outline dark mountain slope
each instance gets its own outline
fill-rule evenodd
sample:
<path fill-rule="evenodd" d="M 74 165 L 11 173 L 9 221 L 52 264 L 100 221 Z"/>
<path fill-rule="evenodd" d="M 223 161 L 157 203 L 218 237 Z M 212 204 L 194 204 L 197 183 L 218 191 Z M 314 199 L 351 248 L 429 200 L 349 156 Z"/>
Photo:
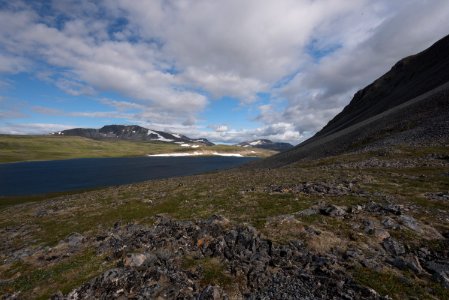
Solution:
<path fill-rule="evenodd" d="M 259 148 L 277 151 L 281 152 L 293 148 L 293 147 L 294 146 L 289 143 L 279 142 L 274 142 L 270 140 L 266 139 L 257 139 L 259 140 L 248 141 L 242 142 L 238 144 L 237 145 L 237 146 L 246 147 L 250 147 Z"/>
<path fill-rule="evenodd" d="M 449 36 L 446 36 L 426 50 L 418 54 L 404 58 L 394 65 L 391 70 L 365 88 L 357 92 L 351 102 L 319 132 L 314 137 L 321 137 L 348 127 L 396 106 L 420 95 L 449 81 Z"/>
<path fill-rule="evenodd" d="M 53 135 L 78 136 L 95 139 L 118 139 L 129 140 L 152 141 L 156 141 L 174 143 L 191 143 L 202 144 L 208 146 L 215 145 L 205 138 L 193 139 L 180 134 L 173 134 L 161 131 L 152 130 L 136 125 L 106 125 L 99 129 L 87 128 L 76 128 L 53 133 Z"/>
<path fill-rule="evenodd" d="M 401 144 L 421 144 L 448 143 L 449 139 L 449 35 L 436 43 L 428 49 L 416 55 L 408 57 L 400 61 L 387 73 L 370 85 L 356 93 L 349 105 L 313 137 L 290 150 L 269 158 L 259 163 L 259 166 L 267 166 L 271 167 L 285 165 L 306 158 L 314 158 L 333 155 L 368 147 L 379 147 Z"/>

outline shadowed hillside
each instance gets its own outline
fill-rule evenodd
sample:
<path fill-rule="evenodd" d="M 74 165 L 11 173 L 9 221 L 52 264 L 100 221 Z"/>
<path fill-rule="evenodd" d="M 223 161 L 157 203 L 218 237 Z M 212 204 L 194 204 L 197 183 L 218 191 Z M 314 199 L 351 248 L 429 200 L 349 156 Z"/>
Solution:
<path fill-rule="evenodd" d="M 391 70 L 368 86 L 357 92 L 350 103 L 320 131 L 316 135 L 290 150 L 268 159 L 259 165 L 274 166 L 284 165 L 301 159 L 327 156 L 355 150 L 381 144 L 394 145 L 406 143 L 412 143 L 431 144 L 436 141 L 441 142 L 448 140 L 449 132 L 449 103 L 448 99 L 449 83 L 449 35 L 423 52 L 403 59 L 394 65 Z"/>

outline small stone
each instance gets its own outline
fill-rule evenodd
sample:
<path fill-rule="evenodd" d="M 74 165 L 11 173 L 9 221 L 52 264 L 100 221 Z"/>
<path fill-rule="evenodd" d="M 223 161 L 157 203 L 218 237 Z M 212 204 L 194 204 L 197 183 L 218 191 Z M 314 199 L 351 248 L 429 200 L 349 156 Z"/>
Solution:
<path fill-rule="evenodd" d="M 423 231 L 422 227 L 419 224 L 417 220 L 410 216 L 406 215 L 401 215 L 399 218 L 399 220 L 402 224 L 403 225 L 412 230 L 417 232 L 422 233 Z"/>
<path fill-rule="evenodd" d="M 342 207 L 333 205 L 330 205 L 320 209 L 320 213 L 324 215 L 335 217 L 339 216 L 343 216 L 346 215 L 346 207 Z"/>
<path fill-rule="evenodd" d="M 305 216 L 309 216 L 313 215 L 318 214 L 318 210 L 314 208 L 309 208 L 305 209 L 296 213 L 295 215 L 300 216 L 298 217 Z"/>
<path fill-rule="evenodd" d="M 390 237 L 390 235 L 388 231 L 383 229 L 377 229 L 379 230 L 375 230 L 375 234 L 376 238 L 380 241 L 382 241 Z"/>
<path fill-rule="evenodd" d="M 140 267 L 144 263 L 147 258 L 146 255 L 142 254 L 130 254 L 129 256 L 128 254 L 124 261 L 124 266 L 127 267 Z"/>
<path fill-rule="evenodd" d="M 374 222 L 370 220 L 364 220 L 364 229 L 365 233 L 370 234 L 374 234 L 375 232 L 376 231 Z"/>
<path fill-rule="evenodd" d="M 391 254 L 395 256 L 402 255 L 406 253 L 404 245 L 393 238 L 390 237 L 390 238 L 385 239 L 382 244 L 385 250 Z"/>
<path fill-rule="evenodd" d="M 432 273 L 434 277 L 438 280 L 447 288 L 449 288 L 449 261 L 430 261 L 426 263 L 426 269 L 427 269 Z"/>
<path fill-rule="evenodd" d="M 81 244 L 85 242 L 85 237 L 82 235 L 78 233 L 72 233 L 72 234 L 68 236 L 65 240 L 66 243 L 71 247 L 77 247 L 81 245 Z"/>
<path fill-rule="evenodd" d="M 401 215 L 402 212 L 404 208 L 403 205 L 395 205 L 391 204 L 384 207 L 385 210 L 396 215 Z"/>
<path fill-rule="evenodd" d="M 408 269 L 416 273 L 417 274 L 421 274 L 423 270 L 419 261 L 417 257 L 412 255 L 404 257 L 396 257 L 392 260 L 388 262 L 399 269 L 404 270 L 408 270 Z"/>
<path fill-rule="evenodd" d="M 209 285 L 203 290 L 199 296 L 199 299 L 202 300 L 217 300 L 225 298 L 227 298 L 227 297 L 219 287 Z"/>
<path fill-rule="evenodd" d="M 354 213 L 358 213 L 362 211 L 363 209 L 364 208 L 360 205 L 356 205 L 351 207 L 351 212 Z"/>
<path fill-rule="evenodd" d="M 49 298 L 52 300 L 62 300 L 64 299 L 64 295 L 63 294 L 60 290 L 58 291 L 53 295 Z"/>
<path fill-rule="evenodd" d="M 398 228 L 398 224 L 391 218 L 389 217 L 385 217 L 381 222 L 384 228 L 389 229 L 396 229 Z"/>
<path fill-rule="evenodd" d="M 48 215 L 48 211 L 45 209 L 41 209 L 39 210 L 35 213 L 36 218 L 37 217 L 41 217 L 46 216 Z"/>

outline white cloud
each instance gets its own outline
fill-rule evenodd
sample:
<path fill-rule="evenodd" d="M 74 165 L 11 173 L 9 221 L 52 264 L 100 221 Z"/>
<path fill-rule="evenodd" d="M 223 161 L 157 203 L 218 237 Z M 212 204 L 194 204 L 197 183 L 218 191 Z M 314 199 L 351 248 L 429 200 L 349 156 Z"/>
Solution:
<path fill-rule="evenodd" d="M 145 106 L 135 103 L 127 101 L 119 101 L 111 99 L 106 98 L 102 98 L 98 100 L 98 101 L 103 104 L 111 106 L 115 108 L 119 111 L 136 110 L 140 110 L 145 108 Z"/>
<path fill-rule="evenodd" d="M 15 1 L 4 5 L 0 11 L 0 73 L 29 72 L 42 80 L 46 80 L 70 95 L 95 95 L 112 92 L 118 94 L 123 101 L 101 99 L 101 103 L 112 107 L 117 111 L 65 112 L 79 117 L 120 118 L 128 122 L 152 125 L 171 130 L 179 129 L 223 141 L 237 141 L 261 137 L 294 142 L 306 138 L 321 127 L 348 103 L 353 93 L 389 69 L 398 59 L 424 49 L 448 32 L 449 24 L 449 2 L 444 0 L 377 1 L 359 0 L 264 0 L 239 1 L 173 0 L 130 1 L 125 0 L 85 1 L 52 1 L 52 11 L 38 10 L 27 2 Z M 257 121 L 262 123 L 259 129 L 233 131 L 231 123 L 210 130 L 198 126 L 198 116 L 214 99 L 229 95 L 248 105 L 257 105 L 260 112 Z M 262 107 L 257 101 L 260 92 L 272 95 Z M 61 14 L 66 16 L 65 23 L 61 23 Z"/>
<path fill-rule="evenodd" d="M 210 125 L 209 128 L 211 128 L 215 130 L 215 132 L 219 132 L 223 133 L 229 131 L 229 127 L 227 125 L 221 124 L 223 125 Z"/>
<path fill-rule="evenodd" d="M 0 133 L 5 134 L 16 134 L 20 135 L 25 134 L 49 134 L 49 133 L 63 130 L 78 127 L 80 126 L 68 125 L 59 124 L 41 123 L 6 123 L 0 127 Z"/>
<path fill-rule="evenodd" d="M 358 27 L 358 23 L 353 21 L 335 25 L 326 32 L 321 32 L 326 39 L 331 33 L 336 33 L 341 47 L 335 52 L 323 58 L 317 63 L 311 63 L 305 66 L 303 70 L 285 86 L 278 89 L 275 95 L 288 100 L 288 107 L 280 113 L 266 114 L 261 110 L 260 120 L 269 122 L 284 121 L 295 125 L 299 132 L 315 132 L 323 126 L 349 102 L 356 91 L 364 87 L 386 72 L 401 58 L 422 51 L 447 33 L 449 26 L 449 1 L 423 1 L 417 0 L 405 3 L 377 2 L 371 8 L 371 12 L 364 13 L 362 26 Z M 429 17 L 436 21 L 429 22 Z M 369 23 L 373 27 L 365 27 Z"/>

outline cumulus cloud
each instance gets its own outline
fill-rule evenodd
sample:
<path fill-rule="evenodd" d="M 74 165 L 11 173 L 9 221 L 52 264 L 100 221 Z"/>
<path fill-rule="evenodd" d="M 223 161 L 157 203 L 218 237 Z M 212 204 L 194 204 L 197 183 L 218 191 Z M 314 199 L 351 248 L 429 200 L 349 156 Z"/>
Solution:
<path fill-rule="evenodd" d="M 166 0 L 136 1 L 123 0 L 85 1 L 66 0 L 54 1 L 44 7 L 41 2 L 13 1 L 3 5 L 0 12 L 0 74 L 27 72 L 73 96 L 90 95 L 92 99 L 110 107 L 115 111 L 64 112 L 71 116 L 116 118 L 161 129 L 195 134 L 226 142 L 263 137 L 278 140 L 297 142 L 308 137 L 318 130 L 348 103 L 354 92 L 387 71 L 398 59 L 424 49 L 447 33 L 449 26 L 449 2 L 442 0 L 379 1 L 357 0 L 284 0 L 248 1 Z M 231 97 L 246 105 L 253 105 L 259 113 L 255 121 L 261 123 L 258 129 L 234 131 L 231 123 L 209 128 L 198 126 L 199 116 L 211 102 L 225 96 Z M 117 93 L 123 101 L 103 98 L 102 93 Z M 270 95 L 261 106 L 259 97 L 262 93 Z M 35 108 L 36 113 L 52 114 L 42 108 Z"/>
<path fill-rule="evenodd" d="M 330 32 L 338 32 L 338 43 L 342 46 L 336 51 L 328 55 L 317 62 L 309 64 L 287 84 L 276 90 L 277 96 L 288 100 L 287 108 L 283 112 L 268 116 L 261 113 L 261 119 L 273 121 L 282 120 L 296 124 L 298 132 L 315 132 L 323 126 L 347 104 L 357 90 L 362 88 L 390 69 L 395 62 L 404 57 L 423 50 L 447 33 L 449 26 L 449 2 L 438 1 L 410 1 L 406 3 L 377 2 L 369 11 L 363 14 L 364 21 L 359 33 L 349 27 L 361 23 L 346 20 L 342 25 L 335 24 Z M 330 34 L 323 32 L 323 36 L 326 37 Z M 429 22 L 429 17 L 436 21 Z M 373 26 L 366 28 L 367 23 Z M 349 20 L 355 17 L 350 15 Z"/>
<path fill-rule="evenodd" d="M 226 125 L 222 124 L 220 125 L 209 125 L 208 127 L 214 130 L 216 131 L 214 132 L 223 132 L 221 133 L 229 131 L 229 127 Z"/>
<path fill-rule="evenodd" d="M 30 134 L 49 134 L 49 133 L 63 130 L 78 127 L 80 126 L 73 125 L 55 124 L 47 123 L 7 123 L 0 127 L 0 133 L 5 134 L 15 134 L 19 135 Z"/>

